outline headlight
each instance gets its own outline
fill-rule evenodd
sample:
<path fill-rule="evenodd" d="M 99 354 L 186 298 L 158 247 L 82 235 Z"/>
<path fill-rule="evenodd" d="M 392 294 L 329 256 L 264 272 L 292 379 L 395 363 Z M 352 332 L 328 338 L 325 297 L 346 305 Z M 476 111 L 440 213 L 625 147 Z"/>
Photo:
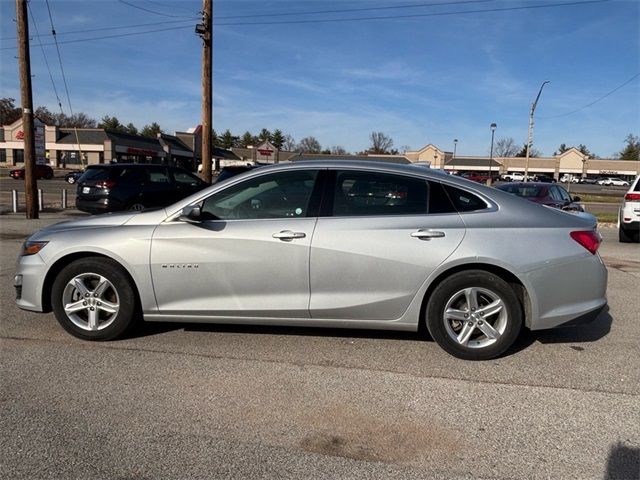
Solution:
<path fill-rule="evenodd" d="M 47 245 L 48 241 L 26 241 L 23 245 L 23 250 L 22 248 L 21 256 L 33 255 L 38 253 Z"/>

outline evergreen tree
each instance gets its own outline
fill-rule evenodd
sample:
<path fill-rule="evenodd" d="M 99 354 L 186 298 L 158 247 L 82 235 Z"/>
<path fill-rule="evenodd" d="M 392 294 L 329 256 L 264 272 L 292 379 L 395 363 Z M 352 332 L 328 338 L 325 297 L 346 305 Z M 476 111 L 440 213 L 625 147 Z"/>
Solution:
<path fill-rule="evenodd" d="M 254 146 L 258 143 L 258 139 L 254 136 L 248 131 L 246 131 L 240 139 L 239 141 L 239 145 L 246 148 L 250 146 Z"/>
<path fill-rule="evenodd" d="M 145 125 L 142 129 L 140 133 L 143 136 L 153 138 L 157 137 L 158 132 L 159 133 L 164 133 L 159 124 L 155 122 L 153 122 L 153 123 L 149 125 Z"/>
<path fill-rule="evenodd" d="M 265 128 L 264 127 L 258 135 L 258 138 L 260 142 L 272 141 L 271 140 L 271 132 Z"/>
<path fill-rule="evenodd" d="M 622 160 L 640 160 L 640 137 L 636 136 L 630 133 L 625 139 L 626 145 L 624 149 L 619 153 L 619 158 Z"/>
<path fill-rule="evenodd" d="M 126 127 L 122 124 L 120 122 L 115 116 L 111 117 L 107 115 L 105 115 L 98 124 L 98 128 L 101 128 L 105 130 L 115 132 L 122 133 L 126 133 Z"/>
<path fill-rule="evenodd" d="M 238 137 L 232 135 L 232 134 L 228 128 L 219 138 L 219 141 L 220 147 L 225 149 L 229 149 L 235 146 L 238 140 Z"/>
<path fill-rule="evenodd" d="M 285 142 L 285 137 L 280 129 L 276 129 L 271 136 L 271 143 L 277 148 L 281 150 Z"/>

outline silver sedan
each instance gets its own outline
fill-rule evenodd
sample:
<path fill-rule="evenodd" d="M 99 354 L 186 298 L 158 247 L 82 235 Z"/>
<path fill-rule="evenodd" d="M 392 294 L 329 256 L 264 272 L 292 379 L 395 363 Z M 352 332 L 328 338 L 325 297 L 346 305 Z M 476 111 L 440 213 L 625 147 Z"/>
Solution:
<path fill-rule="evenodd" d="M 543 329 L 593 320 L 606 305 L 607 272 L 597 252 L 601 238 L 590 221 L 568 213 L 538 205 L 492 188 L 418 167 L 366 162 L 335 161 L 331 162 L 301 162 L 257 169 L 212 186 L 165 209 L 102 215 L 55 225 L 34 233 L 25 243 L 14 280 L 19 308 L 40 312 L 52 311 L 68 333 L 87 340 L 109 340 L 122 336 L 137 320 L 385 329 L 416 331 L 422 323 L 443 350 L 463 359 L 488 359 L 502 354 L 512 345 L 522 328 Z"/>

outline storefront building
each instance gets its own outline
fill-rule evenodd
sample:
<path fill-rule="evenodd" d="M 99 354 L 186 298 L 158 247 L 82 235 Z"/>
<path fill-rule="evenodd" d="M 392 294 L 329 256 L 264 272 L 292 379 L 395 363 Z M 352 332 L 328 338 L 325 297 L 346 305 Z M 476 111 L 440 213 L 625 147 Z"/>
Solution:
<path fill-rule="evenodd" d="M 565 174 L 580 177 L 618 177 L 630 180 L 640 173 L 640 161 L 609 159 L 599 159 L 589 158 L 574 147 L 560 154 L 550 157 L 530 157 L 528 169 L 530 175 L 541 174 L 550 176 L 558 180 Z M 454 157 L 452 152 L 446 152 L 431 143 L 417 151 L 406 151 L 405 156 L 412 162 L 429 162 L 431 167 L 455 172 L 478 171 L 488 172 L 490 170 L 501 175 L 510 172 L 524 172 L 527 168 L 526 159 L 521 157 L 498 157 L 458 156 Z"/>
<path fill-rule="evenodd" d="M 97 128 L 87 129 L 66 128 L 44 125 L 44 143 L 46 163 L 53 167 L 68 168 L 82 168 L 86 165 L 119 162 L 170 164 L 192 169 L 199 160 L 194 156 L 194 151 L 187 143 L 195 134 L 181 131 L 175 136 L 160 133 L 154 138 L 109 131 Z M 21 166 L 24 162 L 24 135 L 21 118 L 12 124 L 0 128 L 0 166 Z"/>

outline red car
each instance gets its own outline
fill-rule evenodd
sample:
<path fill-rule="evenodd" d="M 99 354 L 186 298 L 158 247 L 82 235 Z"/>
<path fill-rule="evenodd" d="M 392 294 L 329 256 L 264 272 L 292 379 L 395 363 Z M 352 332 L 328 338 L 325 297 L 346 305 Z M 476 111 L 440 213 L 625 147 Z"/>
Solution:
<path fill-rule="evenodd" d="M 53 178 L 54 175 L 53 170 L 50 166 L 38 164 L 35 169 L 36 178 L 41 179 L 43 178 L 48 180 Z M 24 179 L 25 175 L 25 168 L 11 170 L 9 174 L 12 178 L 17 180 Z"/>
<path fill-rule="evenodd" d="M 499 189 L 526 199 L 533 202 L 564 210 L 583 212 L 583 208 L 579 203 L 580 197 L 571 197 L 567 191 L 561 186 L 553 184 L 538 182 L 528 182 L 526 183 L 516 183 L 504 184 L 497 187 Z"/>
<path fill-rule="evenodd" d="M 466 172 L 459 175 L 463 178 L 474 181 L 480 183 L 487 183 L 490 177 L 489 173 L 477 172 Z M 492 181 L 493 183 L 498 179 L 497 175 L 491 175 Z"/>

